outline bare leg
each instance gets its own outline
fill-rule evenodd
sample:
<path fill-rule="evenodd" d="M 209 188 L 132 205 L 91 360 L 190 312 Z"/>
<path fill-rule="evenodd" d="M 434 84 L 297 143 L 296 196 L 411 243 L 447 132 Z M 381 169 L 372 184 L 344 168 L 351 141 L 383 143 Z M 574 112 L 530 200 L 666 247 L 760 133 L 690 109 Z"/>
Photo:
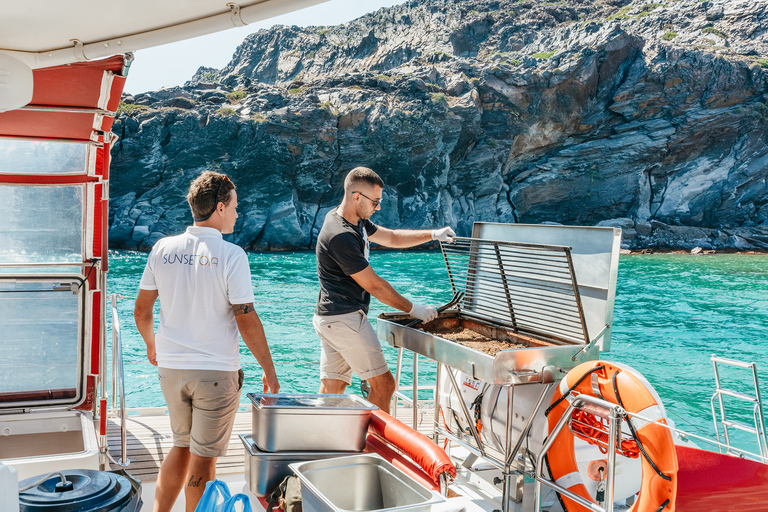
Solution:
<path fill-rule="evenodd" d="M 371 387 L 371 391 L 368 397 L 368 401 L 379 407 L 380 410 L 389 414 L 391 401 L 395 388 L 395 380 L 390 370 L 385 373 L 368 379 L 367 380 Z"/>
<path fill-rule="evenodd" d="M 185 477 L 186 481 L 185 491 L 186 507 L 186 512 L 194 512 L 205 490 L 206 483 L 215 479 L 216 473 L 216 457 L 202 457 L 191 453 L 187 472 Z"/>
<path fill-rule="evenodd" d="M 343 394 L 346 389 L 347 385 L 346 381 L 334 379 L 321 379 L 321 384 L 320 388 L 319 393 L 324 394 Z"/>
<path fill-rule="evenodd" d="M 157 479 L 154 506 L 154 512 L 163 512 L 170 511 L 174 504 L 185 482 L 184 477 L 187 473 L 190 457 L 189 449 L 173 446 L 163 461 Z"/>

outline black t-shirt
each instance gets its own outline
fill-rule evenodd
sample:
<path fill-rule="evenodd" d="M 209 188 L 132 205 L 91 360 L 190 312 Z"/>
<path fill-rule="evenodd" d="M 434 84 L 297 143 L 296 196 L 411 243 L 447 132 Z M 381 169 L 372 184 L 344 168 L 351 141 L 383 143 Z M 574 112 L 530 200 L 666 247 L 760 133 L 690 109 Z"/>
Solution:
<path fill-rule="evenodd" d="M 359 310 L 368 311 L 370 296 L 350 275 L 364 270 L 368 265 L 369 246 L 367 237 L 377 231 L 378 227 L 366 219 L 360 219 L 357 225 L 351 224 L 333 209 L 326 216 L 316 244 L 317 268 L 320 285 L 320 291 L 315 314 L 322 316 L 341 315 Z"/>

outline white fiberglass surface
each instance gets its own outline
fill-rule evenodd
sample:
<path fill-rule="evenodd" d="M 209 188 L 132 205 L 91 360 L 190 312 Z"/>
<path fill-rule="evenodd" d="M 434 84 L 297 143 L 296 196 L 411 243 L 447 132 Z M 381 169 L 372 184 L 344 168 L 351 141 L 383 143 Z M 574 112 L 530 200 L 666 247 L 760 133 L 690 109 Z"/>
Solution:
<path fill-rule="evenodd" d="M 85 174 L 87 170 L 87 161 L 89 145 L 73 143 L 11 139 L 0 139 L 0 173 L 27 174 Z"/>
<path fill-rule="evenodd" d="M 0 218 L 4 220 L 0 225 L 0 264 L 15 263 L 81 263 L 83 259 L 83 187 L 79 185 L 75 186 L 16 186 L 6 185 L 0 187 Z"/>
<path fill-rule="evenodd" d="M 79 301 L 80 292 L 74 294 L 70 283 L 81 282 L 73 279 L 17 280 L 0 280 L 0 352 L 3 356 L 0 360 L 0 402 L 3 394 L 55 390 L 65 392 L 57 398 L 73 397 L 78 384 L 78 372 L 80 337 L 79 321 L 81 317 Z"/>

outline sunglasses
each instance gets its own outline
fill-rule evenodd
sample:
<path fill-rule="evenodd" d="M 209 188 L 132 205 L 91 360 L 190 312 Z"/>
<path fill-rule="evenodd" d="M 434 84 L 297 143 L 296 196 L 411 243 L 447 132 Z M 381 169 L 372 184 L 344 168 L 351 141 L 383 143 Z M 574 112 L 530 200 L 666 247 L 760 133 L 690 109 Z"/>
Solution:
<path fill-rule="evenodd" d="M 352 193 L 357 193 L 359 194 L 370 201 L 373 205 L 375 209 L 377 207 L 381 204 L 381 200 L 374 200 L 370 198 L 361 192 L 357 191 L 356 191 Z"/>

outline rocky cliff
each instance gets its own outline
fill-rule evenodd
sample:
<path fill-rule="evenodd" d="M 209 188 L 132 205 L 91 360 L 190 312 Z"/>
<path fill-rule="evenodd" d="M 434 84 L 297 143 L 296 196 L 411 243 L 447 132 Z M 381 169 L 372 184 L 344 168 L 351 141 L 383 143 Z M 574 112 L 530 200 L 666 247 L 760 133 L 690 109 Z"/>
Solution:
<path fill-rule="evenodd" d="M 190 179 L 207 167 L 228 173 L 238 186 L 240 213 L 233 240 L 248 249 L 312 248 L 326 211 L 338 204 L 344 174 L 357 164 L 374 168 L 387 183 L 382 209 L 373 220 L 388 227 L 424 228 L 449 224 L 461 235 L 469 235 L 474 221 L 621 226 L 626 248 L 768 249 L 768 0 L 696 1 L 565 0 L 549 2 L 490 0 L 413 0 L 340 26 L 303 28 L 279 26 L 249 35 L 224 70 L 202 69 L 184 86 L 125 98 L 113 130 L 121 137 L 113 149 L 110 220 L 111 243 L 114 247 L 148 249 L 159 237 L 180 232 L 191 220 L 184 196 Z"/>

